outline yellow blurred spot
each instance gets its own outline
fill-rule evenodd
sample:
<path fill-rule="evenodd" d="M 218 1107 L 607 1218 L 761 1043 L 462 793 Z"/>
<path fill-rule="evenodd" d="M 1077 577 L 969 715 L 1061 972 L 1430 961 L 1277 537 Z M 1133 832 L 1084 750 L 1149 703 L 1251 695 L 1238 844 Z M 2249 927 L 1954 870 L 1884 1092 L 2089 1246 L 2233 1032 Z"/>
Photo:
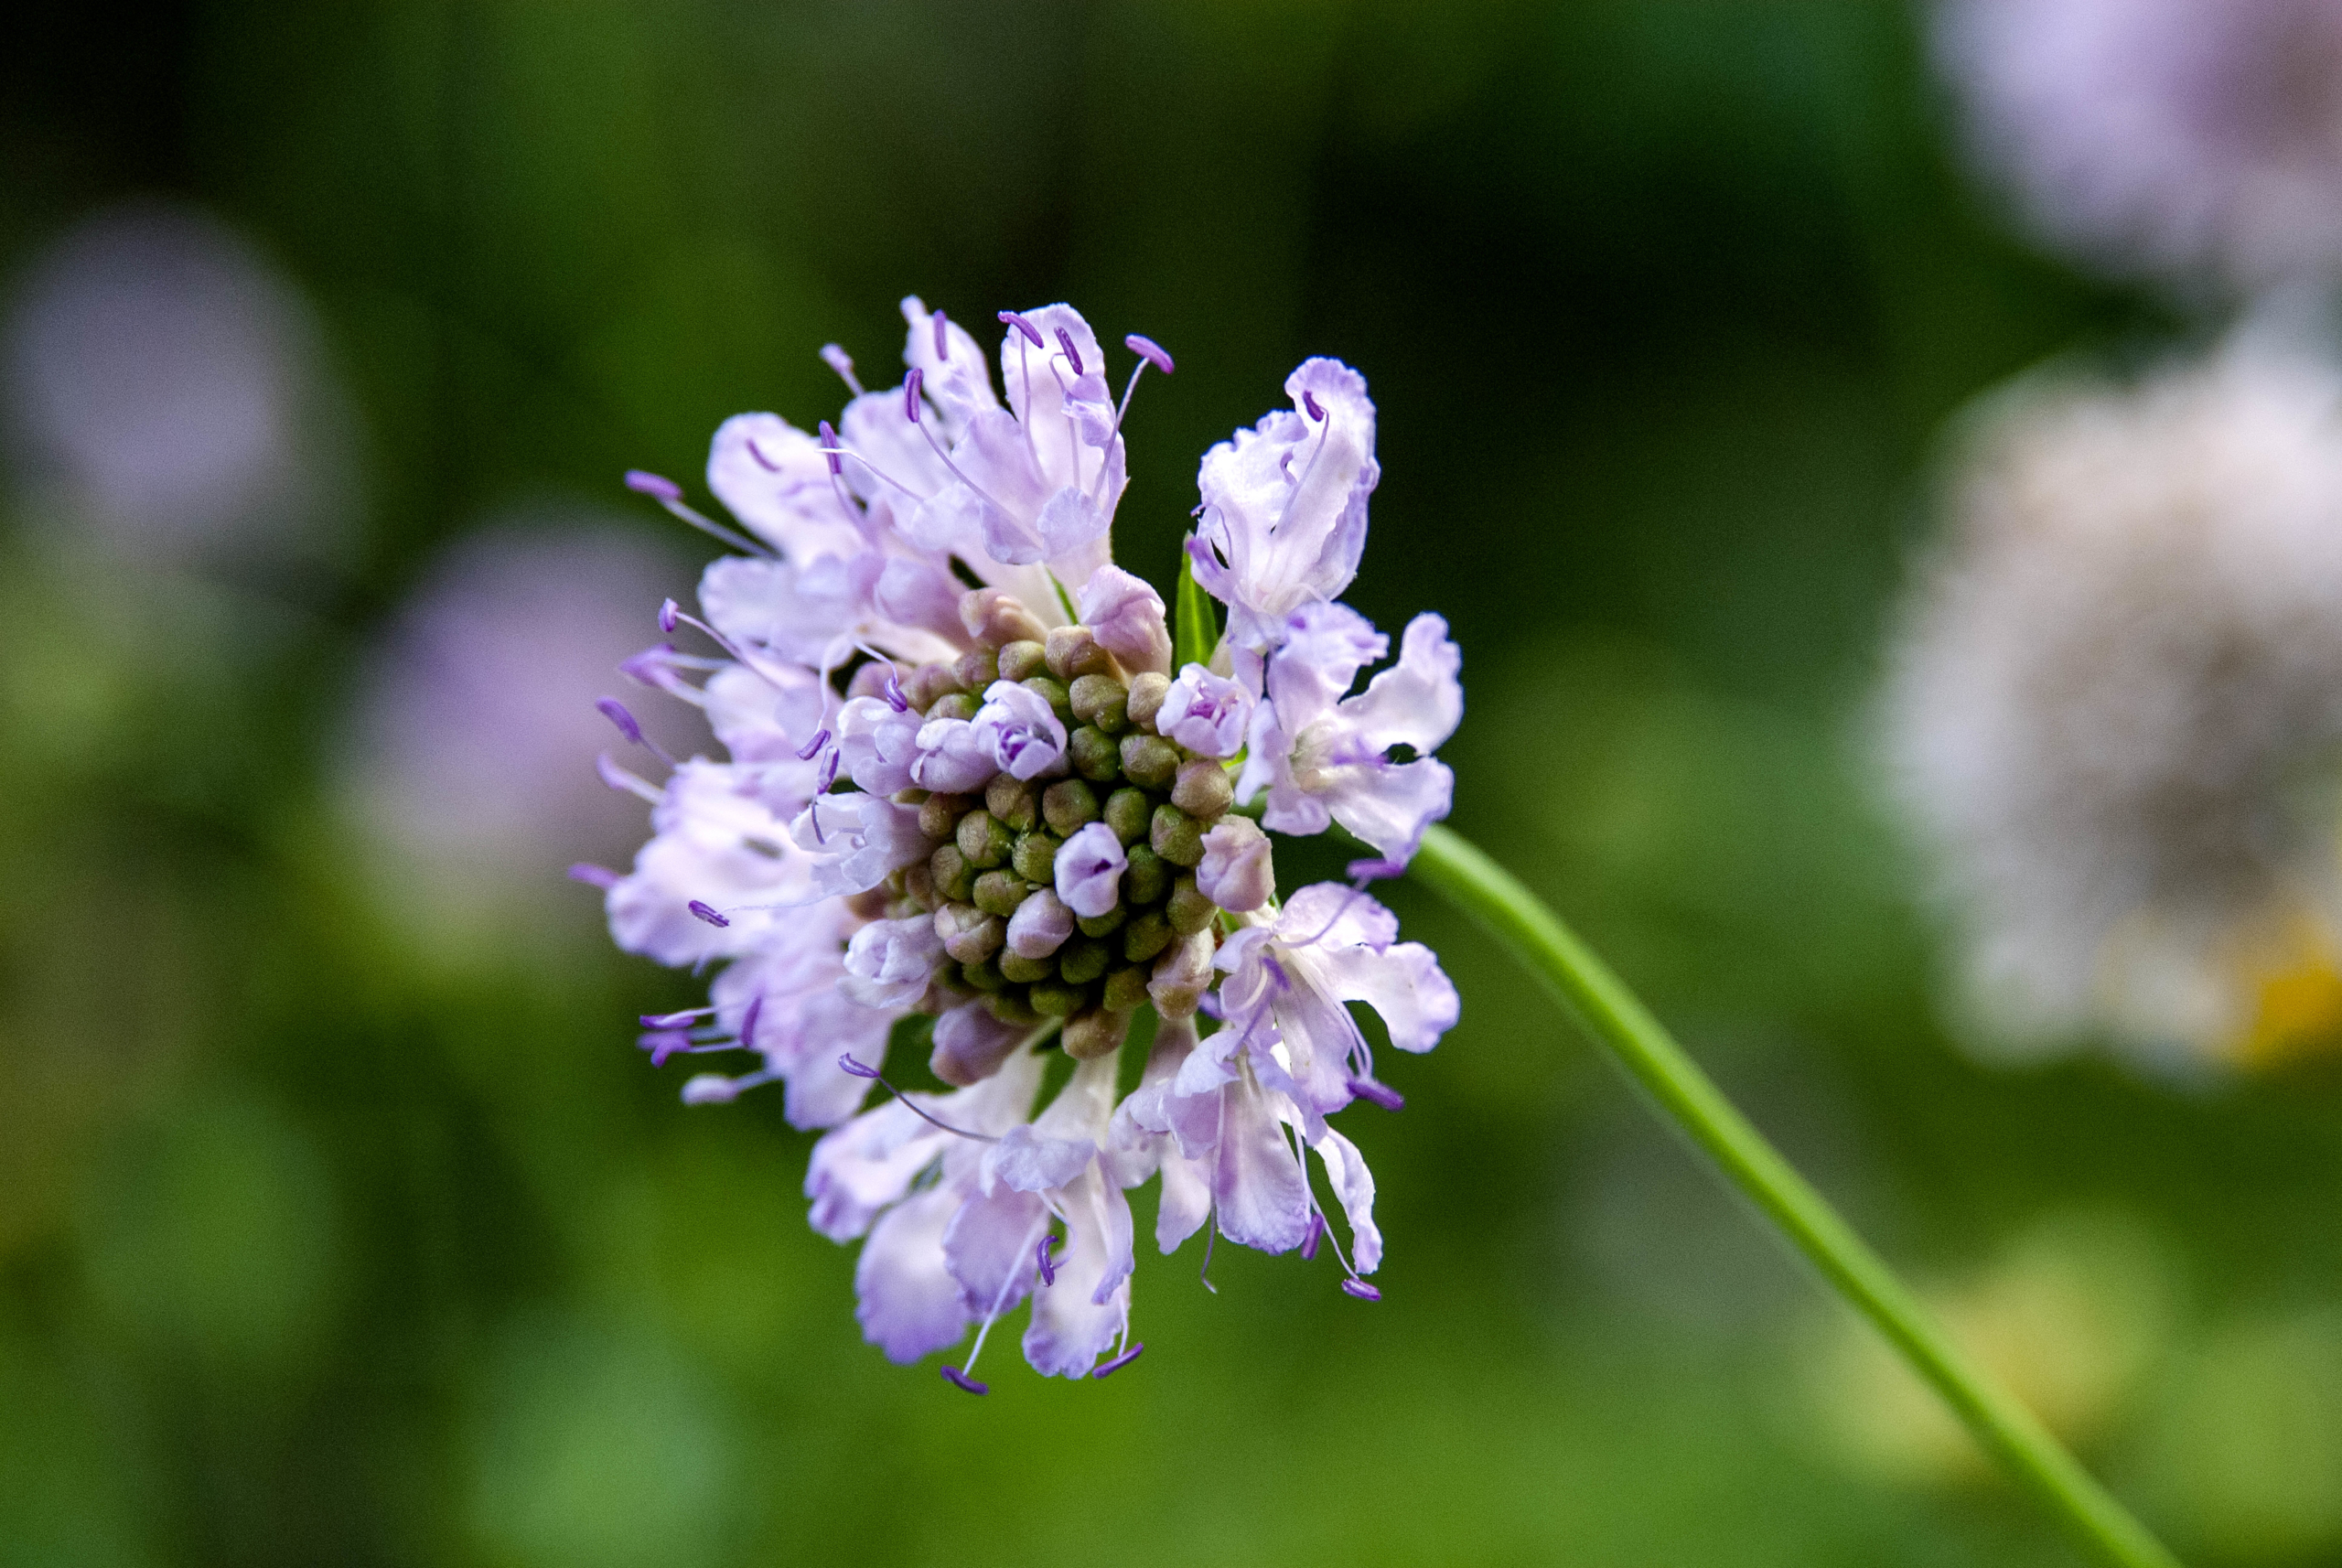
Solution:
<path fill-rule="evenodd" d="M 2245 966 L 2246 988 L 2254 1000 L 2251 1022 L 2233 1047 L 2236 1058 L 2246 1066 L 2261 1068 L 2332 1049 L 2342 1043 L 2342 972 L 2338 972 L 2333 941 L 2324 924 L 2297 914 L 2287 919 L 2279 940 L 2251 956 Z"/>

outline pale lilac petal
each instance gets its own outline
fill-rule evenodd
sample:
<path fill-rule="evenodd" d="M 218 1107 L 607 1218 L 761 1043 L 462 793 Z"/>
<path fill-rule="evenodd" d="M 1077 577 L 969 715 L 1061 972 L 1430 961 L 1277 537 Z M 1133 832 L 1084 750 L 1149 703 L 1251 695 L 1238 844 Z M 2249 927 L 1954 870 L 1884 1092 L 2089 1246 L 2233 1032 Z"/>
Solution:
<path fill-rule="evenodd" d="M 948 1135 L 921 1120 L 906 1105 L 892 1100 L 824 1135 L 816 1144 L 809 1163 L 804 1192 L 811 1201 L 810 1219 L 814 1230 L 834 1241 L 845 1241 L 865 1234 L 880 1210 L 906 1197 L 913 1179 L 940 1155 Z"/>
<path fill-rule="evenodd" d="M 969 1320 L 962 1288 L 945 1266 L 942 1239 L 961 1199 L 957 1192 L 940 1187 L 892 1208 L 880 1217 L 864 1245 L 856 1267 L 857 1317 L 867 1339 L 893 1360 L 903 1364 L 954 1344 L 963 1336 Z"/>
<path fill-rule="evenodd" d="M 1243 746 L 1252 714 L 1253 698 L 1238 682 L 1213 674 L 1201 664 L 1188 663 L 1170 687 L 1155 721 L 1158 732 L 1201 757 L 1219 758 L 1233 757 Z"/>
<path fill-rule="evenodd" d="M 1036 1193 L 1069 1185 L 1096 1156 L 1099 1147 L 1093 1140 L 1053 1138 L 1041 1135 L 1033 1126 L 1013 1128 L 985 1152 L 983 1167 L 985 1183 L 999 1182 L 1019 1192 Z"/>
<path fill-rule="evenodd" d="M 969 1197 L 944 1231 L 941 1242 L 944 1265 L 962 1288 L 963 1303 L 972 1316 L 979 1319 L 1005 1311 L 1023 1299 L 1037 1281 L 1037 1250 L 1050 1218 L 1043 1199 L 1032 1193 L 1002 1187 Z"/>
<path fill-rule="evenodd" d="M 1116 907 L 1120 897 L 1120 881 L 1128 863 L 1124 849 L 1112 829 L 1102 822 L 1094 822 L 1083 826 L 1059 847 L 1055 861 L 1056 896 L 1079 917 L 1100 918 Z"/>
<path fill-rule="evenodd" d="M 1302 1171 L 1266 1093 L 1241 1078 L 1220 1090 L 1221 1123 L 1213 1160 L 1212 1188 L 1220 1232 L 1231 1240 L 1273 1254 L 1297 1248 L 1307 1236 L 1310 1204 Z"/>
<path fill-rule="evenodd" d="M 1066 730 L 1047 700 L 1037 692 L 1013 682 L 997 681 L 986 691 L 984 703 L 972 721 L 975 743 L 983 747 L 998 770 L 1028 781 L 1060 769 L 1068 739 Z"/>
<path fill-rule="evenodd" d="M 1447 817 L 1452 806 L 1454 782 L 1452 770 L 1436 759 L 1423 758 L 1403 764 L 1370 763 L 1350 768 L 1329 768 L 1319 770 L 1324 786 L 1319 794 L 1334 820 L 1389 859 L 1403 865 L 1413 858 L 1429 824 Z"/>
<path fill-rule="evenodd" d="M 917 736 L 918 754 L 909 769 L 915 785 L 936 793 L 971 793 L 983 788 L 999 771 L 989 747 L 970 721 L 952 718 L 926 720 Z"/>
<path fill-rule="evenodd" d="M 1034 1292 L 1030 1322 L 1022 1345 L 1029 1364 L 1045 1375 L 1083 1378 L 1126 1331 L 1129 1313 L 1129 1277 L 1133 1261 L 1132 1219 L 1123 1193 L 1108 1186 L 1093 1163 L 1061 1197 L 1066 1225 L 1066 1255 L 1056 1264 L 1057 1283 Z"/>
<path fill-rule="evenodd" d="M 1104 647 L 1132 673 L 1168 673 L 1173 651 L 1164 602 L 1155 589 L 1144 580 L 1109 564 L 1092 572 L 1079 598 L 1080 620 L 1091 628 L 1100 645 Z"/>
<path fill-rule="evenodd" d="M 826 555 L 853 555 L 866 547 L 856 515 L 841 498 L 817 438 L 770 413 L 747 413 L 725 421 L 713 439 L 707 470 L 708 487 L 738 521 L 800 566 Z"/>
<path fill-rule="evenodd" d="M 1050 956 L 1070 938 L 1075 929 L 1075 915 L 1049 888 L 1041 888 L 1026 896 L 1008 922 L 1005 940 L 1008 948 L 1021 957 L 1037 960 Z"/>
<path fill-rule="evenodd" d="M 1231 813 L 1203 835 L 1203 857 L 1197 869 L 1198 889 L 1220 908 L 1242 913 L 1261 907 L 1273 895 L 1275 885 L 1270 840 L 1252 820 Z"/>
<path fill-rule="evenodd" d="M 1209 1216 L 1212 1193 L 1206 1162 L 1171 1153 L 1162 1162 L 1155 1238 L 1160 1251 L 1168 1255 L 1202 1227 Z"/>
<path fill-rule="evenodd" d="M 1446 622 L 1437 615 L 1423 613 L 1410 622 L 1403 635 L 1399 663 L 1373 677 L 1366 692 L 1341 703 L 1342 715 L 1366 746 L 1379 754 L 1401 744 L 1410 746 L 1426 756 L 1452 736 L 1462 717 L 1463 697 L 1459 678 L 1461 651 L 1446 634 Z"/>
<path fill-rule="evenodd" d="M 1338 883 L 1317 883 L 1297 889 L 1281 908 L 1274 929 L 1278 938 L 1287 942 L 1319 947 L 1366 946 L 1380 950 L 1397 940 L 1399 926 L 1397 916 L 1372 896 Z"/>
<path fill-rule="evenodd" d="M 1345 605 L 1317 602 L 1302 607 L 1285 618 L 1283 643 L 1267 657 L 1265 678 L 1268 697 L 1274 703 L 1281 727 L 1295 736 L 1327 716 L 1349 690 L 1360 670 L 1381 660 L 1388 651 L 1388 640 L 1365 618 Z"/>
<path fill-rule="evenodd" d="M 1394 943 L 1380 953 L 1360 946 L 1327 952 L 1317 961 L 1334 993 L 1343 1001 L 1367 1002 L 1384 1021 L 1393 1047 L 1416 1053 L 1430 1050 L 1458 1018 L 1461 1006 L 1456 992 L 1429 949 L 1416 942 Z"/>
<path fill-rule="evenodd" d="M 854 894 L 876 886 L 891 873 L 927 856 L 933 845 L 919 830 L 917 811 L 866 793 L 849 792 L 818 797 L 790 822 L 790 838 L 811 857 L 811 878 L 818 897 Z"/>
<path fill-rule="evenodd" d="M 844 961 L 849 996 L 866 1007 L 903 1007 L 916 1002 L 924 993 L 943 956 L 943 944 L 936 931 L 933 918 L 922 913 L 908 918 L 875 921 L 857 931 L 847 946 Z"/>
<path fill-rule="evenodd" d="M 940 414 L 947 444 L 977 413 L 999 407 L 990 381 L 988 359 L 973 337 L 954 321 L 946 321 L 943 354 L 937 355 L 933 316 L 916 295 L 901 300 L 899 308 L 908 327 L 904 357 L 906 366 L 921 371 L 924 395 Z"/>
<path fill-rule="evenodd" d="M 1357 1147 L 1339 1133 L 1328 1128 L 1312 1145 L 1320 1156 L 1331 1187 L 1342 1206 L 1352 1234 L 1351 1262 L 1360 1274 L 1374 1273 L 1381 1260 L 1382 1243 L 1371 1214 L 1375 1189 L 1372 1176 Z"/>

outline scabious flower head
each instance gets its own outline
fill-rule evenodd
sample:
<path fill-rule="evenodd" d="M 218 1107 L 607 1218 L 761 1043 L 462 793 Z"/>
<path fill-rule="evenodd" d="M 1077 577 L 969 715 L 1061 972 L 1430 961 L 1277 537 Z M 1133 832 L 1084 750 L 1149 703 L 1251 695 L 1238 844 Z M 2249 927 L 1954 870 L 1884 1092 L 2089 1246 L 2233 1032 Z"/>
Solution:
<path fill-rule="evenodd" d="M 1949 497 L 1952 534 L 1908 608 L 1885 710 L 1899 794 L 1936 853 L 1945 898 L 1961 927 L 1969 1009 L 1986 1043 L 2046 1051 L 2095 1033 L 2154 1061 L 2257 1060 L 2330 1043 L 2342 1033 L 2342 890 L 2334 807 L 2342 745 L 2342 381 L 2329 368 L 2240 338 L 2207 362 L 2169 370 L 2132 389 L 2051 382 L 2022 387 L 1981 415 Z"/>
<path fill-rule="evenodd" d="M 1126 1190 L 1161 1176 L 1164 1251 L 1202 1229 L 1271 1251 L 1334 1250 L 1355 1297 L 1382 1256 L 1364 1158 L 1327 1120 L 1359 1097 L 1397 1109 L 1347 1004 L 1376 1007 L 1400 1049 L 1427 1050 L 1457 1016 L 1455 990 L 1363 885 L 1398 872 L 1453 792 L 1448 770 L 1428 755 L 1460 720 L 1459 656 L 1436 616 L 1409 626 L 1398 664 L 1347 694 L 1388 641 L 1333 597 L 1355 575 L 1375 477 L 1372 406 L 1355 371 L 1312 360 L 1287 382 L 1295 403 L 1206 456 L 1190 569 L 1229 611 L 1230 635 L 1176 671 L 1163 596 L 1111 563 L 1111 521 L 1127 476 L 1123 424 L 1140 371 L 1115 399 L 1095 334 L 1068 306 L 1001 313 L 1000 392 L 972 337 L 911 298 L 902 385 L 865 392 L 842 350 L 824 350 L 855 394 L 840 417 L 810 434 L 767 413 L 737 416 L 717 432 L 707 477 L 741 531 L 693 512 L 671 482 L 638 473 L 631 485 L 740 549 L 706 569 L 697 617 L 662 607 L 664 641 L 628 662 L 629 673 L 704 710 L 726 758 L 689 757 L 655 789 L 605 757 L 605 778 L 654 795 L 653 836 L 627 875 L 597 871 L 619 946 L 675 965 L 723 964 L 705 1007 L 643 1020 L 651 1056 L 749 1052 L 751 1071 L 693 1076 L 684 1099 L 712 1104 L 779 1080 L 793 1124 L 824 1129 L 807 1178 L 816 1229 L 865 1246 L 855 1279 L 865 1333 L 897 1360 L 951 1347 L 1029 1300 L 1026 1356 L 1044 1374 L 1101 1377 L 1131 1359 L 1132 1222 Z M 1246 809 L 1284 832 L 1346 826 L 1378 850 L 1351 887 L 1324 884 L 1278 904 L 1271 841 Z M 923 1016 L 942 1094 L 900 1093 L 864 1110 L 901 1024 Z M 1117 1102 L 1119 1054 L 1143 1012 L 1159 1021 L 1141 1089 Z M 1332 1234 L 1305 1160 L 1315 1150 L 1352 1243 Z M 1048 1051 L 1075 1059 L 1063 1089 L 1039 1106 Z M 1158 345 L 1131 337 L 1142 368 L 1173 369 Z M 979 1393 L 972 1350 L 946 1377 Z"/>
<path fill-rule="evenodd" d="M 2114 271 L 2253 290 L 2285 282 L 2330 280 L 2342 266 L 2342 5 L 2322 0 L 1950 0 L 1939 9 L 1936 50 L 1966 106 L 1971 139 L 1981 161 L 2012 188 L 2034 225 L 2053 241 Z"/>

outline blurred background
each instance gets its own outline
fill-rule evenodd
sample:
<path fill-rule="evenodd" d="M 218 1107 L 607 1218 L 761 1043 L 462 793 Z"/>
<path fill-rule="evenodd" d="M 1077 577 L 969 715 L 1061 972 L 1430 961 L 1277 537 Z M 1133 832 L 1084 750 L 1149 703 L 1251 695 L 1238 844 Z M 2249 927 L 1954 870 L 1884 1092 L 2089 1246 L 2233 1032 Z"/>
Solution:
<path fill-rule="evenodd" d="M 1387 1300 L 1370 1310 L 1287 1262 L 1222 1252 L 1213 1294 L 1143 1247 L 1135 1308 L 1148 1359 L 1108 1383 L 1049 1383 L 1003 1362 L 980 1402 L 860 1343 L 847 1252 L 810 1232 L 799 1192 L 809 1146 L 769 1100 L 689 1111 L 633 1047 L 633 1015 L 696 1000 L 691 981 L 612 951 L 571 861 L 626 862 L 642 810 L 595 781 L 598 696 L 711 552 L 618 482 L 630 466 L 696 479 L 719 420 L 761 408 L 809 425 L 842 401 L 822 342 L 891 380 L 907 292 L 971 321 L 1059 297 L 1177 356 L 1133 410 L 1121 558 L 1167 584 L 1203 447 L 1266 411 L 1304 354 L 1360 366 L 1380 405 L 1383 478 L 1356 603 L 1385 627 L 1437 607 L 1467 653 L 1456 815 L 1592 938 L 1758 1122 L 2142 1514 L 2197 1563 L 2342 1563 L 2342 1091 L 2326 937 L 2175 1044 L 2095 992 L 2023 1027 L 1977 1018 L 1959 976 L 2016 882 L 1961 891 L 2007 822 L 1947 808 L 2027 773 L 2041 747 L 1928 741 L 1942 692 L 2003 653 L 2019 699 L 2064 667 L 1942 609 L 1969 526 L 1943 496 L 1981 426 L 2039 430 L 2043 375 L 2090 385 L 2119 425 L 2131 378 L 2224 354 L 2232 329 L 2320 369 L 2342 127 L 2328 5 L 2239 5 L 2234 37 L 2196 37 L 2175 0 L 1924 8 L 1829 0 L 1333 0 L 676 5 L 158 2 L 27 16 L 0 71 L 0 1564 L 1295 1563 L 2063 1564 L 2079 1561 L 1488 942 L 1403 883 L 1388 897 L 1459 983 L 1464 1020 L 1432 1056 L 1393 1068 L 1411 1109 L 1351 1127 L 1380 1178 Z M 2333 726 L 2275 710 L 2239 811 L 2321 777 Z M 2290 511 L 2342 541 L 2323 413 Z M 2077 850 L 2098 887 L 2161 843 L 2138 824 Z M 2186 604 L 2202 585 L 2176 567 L 2108 636 Z"/>

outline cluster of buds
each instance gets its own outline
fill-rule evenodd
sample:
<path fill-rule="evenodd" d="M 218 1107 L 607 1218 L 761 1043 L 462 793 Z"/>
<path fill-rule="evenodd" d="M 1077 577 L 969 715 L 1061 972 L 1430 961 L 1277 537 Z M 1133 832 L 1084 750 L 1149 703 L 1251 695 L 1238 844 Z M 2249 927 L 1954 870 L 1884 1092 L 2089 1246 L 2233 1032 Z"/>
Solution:
<path fill-rule="evenodd" d="M 1026 1358 L 1046 1373 L 1102 1376 L 1130 1361 L 1131 1187 L 1161 1176 L 1156 1241 L 1168 1252 L 1200 1228 L 1268 1251 L 1334 1252 L 1351 1296 L 1371 1300 L 1381 1247 L 1364 1158 L 1326 1119 L 1358 1100 L 1397 1110 L 1348 1004 L 1373 1006 L 1402 1050 L 1427 1050 L 1456 1016 L 1456 996 L 1428 950 L 1405 941 L 1364 882 L 1400 873 L 1454 786 L 1434 752 L 1461 719 L 1460 656 L 1436 615 L 1415 618 L 1394 665 L 1350 693 L 1390 642 L 1337 596 L 1355 574 L 1374 482 L 1373 408 L 1355 371 L 1311 360 L 1287 381 L 1293 403 L 1205 456 L 1176 633 L 1160 594 L 1112 563 L 1108 530 L 1125 477 L 1122 427 L 1141 371 L 1174 367 L 1157 344 L 1129 338 L 1139 362 L 1118 403 L 1090 327 L 1066 306 L 1001 314 L 1005 409 L 969 335 L 912 299 L 901 390 L 864 392 L 843 352 L 824 351 L 857 396 L 812 435 L 766 414 L 736 417 L 716 435 L 708 480 L 747 534 L 699 515 L 670 481 L 637 474 L 634 486 L 744 552 L 711 564 L 699 589 L 704 619 L 665 606 L 661 629 L 694 628 L 714 656 L 662 643 L 628 662 L 629 674 L 703 708 L 729 760 L 685 759 L 661 786 L 603 759 L 604 778 L 650 800 L 655 834 L 626 875 L 595 868 L 619 945 L 676 965 L 722 962 L 707 1006 L 644 1019 L 651 1056 L 750 1052 L 756 1071 L 694 1076 L 682 1098 L 709 1104 L 779 1081 L 796 1125 L 825 1128 L 806 1183 L 817 1230 L 865 1244 L 856 1281 L 865 1333 L 899 1360 L 946 1348 L 1030 1297 Z M 1375 850 L 1352 884 L 1277 890 L 1269 833 L 1322 833 L 1337 824 Z M 946 1093 L 898 1092 L 880 1074 L 897 1024 L 932 1015 L 930 1068 Z M 1154 1032 L 1139 1089 L 1117 1099 L 1120 1052 L 1151 1014 Z M 1075 1058 L 1065 1086 L 1039 1107 L 1045 1052 Z M 1311 1179 L 1313 1154 L 1348 1225 L 1344 1248 Z M 614 699 L 604 707 L 630 740 L 640 728 Z M 973 1353 L 945 1375 L 972 1391 Z"/>

